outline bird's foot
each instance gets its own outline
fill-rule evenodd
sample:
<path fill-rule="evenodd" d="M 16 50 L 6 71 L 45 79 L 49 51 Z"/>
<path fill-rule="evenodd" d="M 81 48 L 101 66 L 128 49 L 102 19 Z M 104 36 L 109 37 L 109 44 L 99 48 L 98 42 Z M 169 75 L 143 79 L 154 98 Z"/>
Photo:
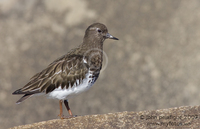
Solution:
<path fill-rule="evenodd" d="M 78 116 L 76 115 L 64 116 L 65 115 L 57 115 L 61 118 L 59 119 L 68 119 L 73 118 Z"/>

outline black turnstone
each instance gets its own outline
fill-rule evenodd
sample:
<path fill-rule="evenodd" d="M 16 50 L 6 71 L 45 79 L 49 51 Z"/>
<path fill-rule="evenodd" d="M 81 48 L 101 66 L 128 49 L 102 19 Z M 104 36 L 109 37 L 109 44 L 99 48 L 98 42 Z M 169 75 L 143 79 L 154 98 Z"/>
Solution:
<path fill-rule="evenodd" d="M 83 43 L 78 47 L 70 51 L 50 64 L 49 64 L 47 68 L 38 73 L 31 78 L 29 83 L 28 83 L 23 87 L 19 89 L 11 94 L 16 95 L 24 94 L 24 96 L 19 99 L 16 103 L 18 104 L 30 97 L 37 94 L 45 94 L 49 97 L 59 99 L 60 111 L 59 115 L 61 119 L 68 118 L 73 116 L 68 104 L 68 99 L 80 93 L 89 89 L 94 84 L 98 77 L 102 67 L 103 55 L 103 43 L 105 39 L 111 39 L 118 40 L 118 39 L 109 34 L 106 26 L 100 23 L 95 23 L 86 28 L 85 35 L 83 39 Z M 62 111 L 62 104 L 63 100 L 70 116 L 68 117 L 64 117 Z"/>

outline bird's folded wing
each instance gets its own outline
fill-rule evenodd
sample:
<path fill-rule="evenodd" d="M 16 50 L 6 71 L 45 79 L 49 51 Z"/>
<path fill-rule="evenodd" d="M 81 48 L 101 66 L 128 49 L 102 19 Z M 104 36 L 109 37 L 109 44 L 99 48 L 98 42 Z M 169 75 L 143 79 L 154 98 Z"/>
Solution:
<path fill-rule="evenodd" d="M 33 76 L 30 81 L 30 82 L 26 84 L 23 88 L 19 89 L 17 94 L 31 94 L 44 92 L 48 93 L 52 91 L 60 86 L 62 87 L 60 88 L 67 88 L 78 85 L 76 84 L 78 83 L 82 83 L 82 81 L 85 77 L 85 74 L 88 73 L 88 67 L 86 63 L 83 59 L 84 57 L 80 55 L 73 55 L 69 56 L 63 56 L 60 58 L 56 60 L 47 67 L 47 68 Z"/>

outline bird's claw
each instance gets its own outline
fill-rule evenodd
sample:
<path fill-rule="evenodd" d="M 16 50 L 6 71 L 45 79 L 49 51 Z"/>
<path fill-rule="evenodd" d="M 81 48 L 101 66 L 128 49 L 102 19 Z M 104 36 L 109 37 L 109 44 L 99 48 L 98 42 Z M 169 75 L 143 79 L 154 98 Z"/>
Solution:
<path fill-rule="evenodd" d="M 68 119 L 73 118 L 78 116 L 76 115 L 64 116 L 65 115 L 57 115 L 61 118 L 59 119 Z"/>

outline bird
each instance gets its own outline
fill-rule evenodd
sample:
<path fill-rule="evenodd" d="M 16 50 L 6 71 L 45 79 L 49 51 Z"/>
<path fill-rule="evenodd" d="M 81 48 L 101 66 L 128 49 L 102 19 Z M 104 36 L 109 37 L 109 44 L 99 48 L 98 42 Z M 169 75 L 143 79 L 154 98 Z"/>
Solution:
<path fill-rule="evenodd" d="M 58 115 L 61 119 L 65 119 L 74 117 L 68 103 L 68 99 L 73 97 L 91 88 L 99 76 L 102 67 L 103 57 L 103 44 L 106 38 L 107 39 L 120 40 L 108 33 L 108 29 L 104 24 L 100 23 L 92 23 L 86 30 L 83 39 L 82 43 L 78 47 L 71 50 L 66 54 L 57 59 L 48 65 L 45 69 L 38 73 L 33 76 L 27 84 L 23 87 L 17 90 L 12 93 L 14 95 L 23 95 L 15 104 L 19 104 L 23 101 L 35 95 L 46 95 L 50 98 L 59 100 L 60 114 Z M 70 116 L 66 117 L 64 116 L 62 106 L 63 102 Z"/>

